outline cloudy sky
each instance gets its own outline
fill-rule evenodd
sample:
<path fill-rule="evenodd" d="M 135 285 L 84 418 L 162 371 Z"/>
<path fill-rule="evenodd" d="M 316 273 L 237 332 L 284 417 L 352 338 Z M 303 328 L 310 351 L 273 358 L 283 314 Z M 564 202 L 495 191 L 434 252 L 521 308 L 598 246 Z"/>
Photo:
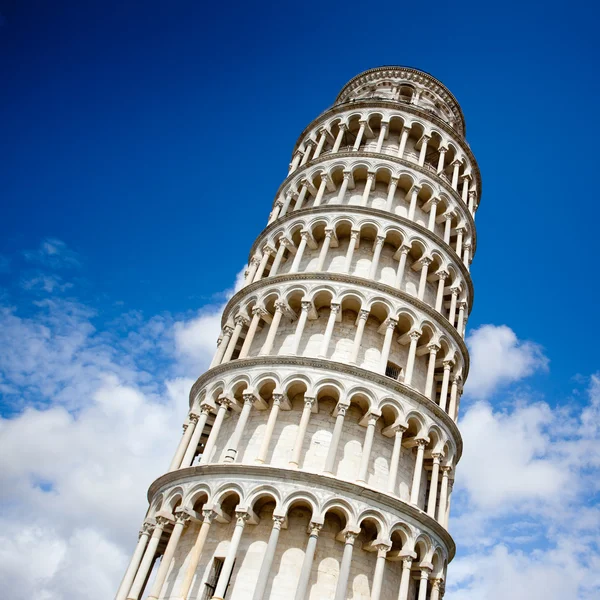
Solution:
<path fill-rule="evenodd" d="M 305 2 L 292 13 L 242 5 L 201 8 L 199 3 L 117 3 L 22 2 L 0 3 L 1 114 L 5 116 L 0 151 L 3 208 L 0 233 L 0 582 L 10 600 L 104 600 L 115 594 L 145 510 L 147 487 L 167 466 L 179 438 L 190 385 L 212 358 L 221 310 L 243 268 L 251 242 L 264 225 L 276 189 L 284 177 L 293 144 L 306 124 L 333 101 L 341 85 L 361 70 L 383 64 L 411 64 L 438 76 L 457 95 L 467 117 L 467 137 L 483 172 L 483 198 L 477 218 L 479 241 L 473 269 L 476 295 L 467 335 L 473 362 L 460 421 L 465 449 L 457 474 L 450 527 L 459 551 L 449 570 L 449 600 L 586 600 L 600 597 L 600 358 L 597 348 L 597 194 L 591 178 L 597 163 L 598 46 L 594 16 L 583 3 L 571 2 L 568 11 L 549 2 L 542 13 L 522 2 L 493 9 L 449 3 L 410 7 L 381 2 L 366 20 L 359 17 L 365 5 Z"/>

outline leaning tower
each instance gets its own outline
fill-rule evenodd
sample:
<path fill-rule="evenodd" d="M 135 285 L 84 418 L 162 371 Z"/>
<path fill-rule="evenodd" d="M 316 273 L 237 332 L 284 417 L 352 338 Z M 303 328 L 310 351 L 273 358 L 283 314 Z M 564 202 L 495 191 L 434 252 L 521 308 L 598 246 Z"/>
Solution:
<path fill-rule="evenodd" d="M 168 471 L 150 485 L 149 509 L 116 599 L 239 600 L 437 600 L 444 595 L 447 566 L 456 552 L 447 524 L 454 475 L 463 447 L 456 423 L 462 389 L 470 364 L 463 333 L 474 296 L 468 268 L 475 249 L 474 215 L 481 190 L 478 167 L 465 138 L 465 123 L 459 104 L 445 86 L 425 72 L 403 67 L 385 67 L 365 71 L 346 84 L 333 104 L 303 131 L 294 147 L 289 172 L 277 192 L 266 226 L 253 243 L 244 285 L 229 301 L 222 315 L 222 330 L 211 366 L 192 386 L 184 431 Z"/>

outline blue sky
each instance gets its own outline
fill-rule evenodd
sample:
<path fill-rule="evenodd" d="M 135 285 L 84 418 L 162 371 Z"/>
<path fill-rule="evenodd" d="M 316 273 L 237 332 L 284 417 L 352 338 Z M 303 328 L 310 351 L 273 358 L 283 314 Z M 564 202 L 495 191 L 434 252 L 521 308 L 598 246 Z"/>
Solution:
<path fill-rule="evenodd" d="M 66 565 L 95 544 L 105 544 L 111 558 L 94 577 L 101 592 L 118 579 L 143 507 L 143 490 L 173 446 L 184 412 L 186 387 L 205 365 L 214 343 L 218 310 L 246 259 L 252 241 L 265 224 L 274 194 L 285 175 L 293 144 L 305 126 L 332 103 L 342 85 L 360 71 L 383 64 L 413 65 L 444 81 L 459 101 L 467 118 L 467 137 L 482 171 L 483 195 L 477 218 L 478 248 L 473 265 L 475 304 L 469 323 L 475 382 L 465 402 L 465 442 L 486 443 L 479 435 L 484 425 L 498 432 L 498 449 L 517 447 L 519 458 L 494 468 L 519 468 L 550 495 L 549 480 L 576 487 L 582 493 L 566 500 L 598 530 L 597 489 L 590 480 L 599 441 L 589 420 L 599 399 L 597 335 L 597 192 L 592 178 L 598 163 L 599 49 L 596 8 L 591 3 L 405 3 L 303 2 L 291 7 L 276 5 L 134 2 L 27 2 L 0 2 L 0 112 L 3 116 L 0 161 L 3 207 L 0 231 L 1 350 L 0 355 L 0 448 L 10 455 L 23 452 L 21 432 L 31 428 L 41 446 L 8 471 L 0 520 L 18 507 L 55 504 L 54 524 L 36 522 L 41 538 L 62 558 L 22 593 L 45 592 L 51 600 L 77 598 L 77 584 L 65 577 Z M 476 550 L 497 563 L 506 548 L 506 564 L 532 565 L 534 579 L 555 558 L 563 524 L 533 489 L 497 490 L 495 497 L 527 508 L 506 511 L 481 488 L 487 466 L 466 456 L 464 489 L 456 494 L 455 536 L 462 548 L 452 597 L 496 598 L 470 575 Z M 58 522 L 76 470 L 92 463 L 105 474 L 98 498 L 114 483 L 106 457 L 84 448 L 68 472 L 53 465 L 71 454 L 51 440 L 80 440 L 84 431 L 110 431 L 124 404 L 148 411 L 141 447 L 122 447 L 133 454 L 127 468 L 140 471 L 126 489 L 134 495 L 116 534 L 109 510 L 95 528 Z M 3 574 L 19 590 L 28 577 L 11 561 Z M 160 419 L 174 431 L 157 448 L 150 442 Z M 504 535 L 516 522 L 533 531 L 528 542 Z M 16 535 L 5 543 L 14 556 L 33 550 Z M 152 471 L 142 467 L 142 446 L 157 463 Z M 596 589 L 577 588 L 577 597 L 592 598 Z M 482 517 L 465 522 L 460 510 Z"/>

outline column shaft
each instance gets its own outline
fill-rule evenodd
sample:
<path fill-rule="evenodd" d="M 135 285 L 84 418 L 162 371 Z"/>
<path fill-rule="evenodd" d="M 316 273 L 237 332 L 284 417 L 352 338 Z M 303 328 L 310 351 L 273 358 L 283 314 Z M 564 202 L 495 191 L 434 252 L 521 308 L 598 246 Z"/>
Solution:
<path fill-rule="evenodd" d="M 293 468 L 298 468 L 305 436 L 308 425 L 313 404 L 316 399 L 305 397 L 304 402 L 304 406 L 294 445 L 291 459 L 289 462 L 289 466 Z"/>
<path fill-rule="evenodd" d="M 195 543 L 190 552 L 189 561 L 184 577 L 181 584 L 177 598 L 183 600 L 188 600 L 188 595 L 197 569 L 204 545 L 206 541 L 214 515 L 211 510 L 203 510 L 203 514 L 204 518 L 197 536 Z"/>
<path fill-rule="evenodd" d="M 353 545 L 357 535 L 353 533 L 347 533 L 340 568 L 337 586 L 334 600 L 346 600 L 346 595 L 353 550 Z"/>
<path fill-rule="evenodd" d="M 357 328 L 353 345 L 352 353 L 350 359 L 350 364 L 356 364 L 358 359 L 362 338 L 364 331 L 365 325 L 368 318 L 369 312 L 365 310 L 360 310 L 358 320 Z"/>
<path fill-rule="evenodd" d="M 324 469 L 324 473 L 334 475 L 334 470 L 335 460 L 343 427 L 347 406 L 338 404 L 337 408 L 338 412 L 335 423 L 331 441 L 326 458 Z"/>
<path fill-rule="evenodd" d="M 184 527 L 189 517 L 187 514 L 179 514 L 176 518 L 175 524 L 159 566 L 152 588 L 147 600 L 157 600 L 164 584 L 168 571 L 172 561 Z"/>
<path fill-rule="evenodd" d="M 277 419 L 283 397 L 281 394 L 273 394 L 272 406 L 267 423 L 265 432 L 262 439 L 258 455 L 254 462 L 261 464 L 265 462 L 274 429 Z"/>
<path fill-rule="evenodd" d="M 307 590 L 315 554 L 316 546 L 321 525 L 310 523 L 310 533 L 305 552 L 295 596 L 295 600 L 306 600 Z"/>
<path fill-rule="evenodd" d="M 201 437 L 208 418 L 208 414 L 210 413 L 210 406 L 205 405 L 201 407 L 201 413 L 198 422 L 195 427 L 184 455 L 180 467 L 184 468 L 191 466 Z"/>
<path fill-rule="evenodd" d="M 127 596 L 127 600 L 138 600 L 147 577 L 152 567 L 155 555 L 166 521 L 161 518 L 159 518 L 155 527 L 153 533 L 147 546 L 145 552 L 130 590 Z"/>
<path fill-rule="evenodd" d="M 130 589 L 140 564 L 150 537 L 150 528 L 148 524 L 144 522 L 137 544 L 130 562 L 123 578 L 116 596 L 115 600 L 125 600 Z"/>
<path fill-rule="evenodd" d="M 219 435 L 221 426 L 229 406 L 229 401 L 225 400 L 220 403 L 215 420 L 210 433 L 201 459 L 200 464 L 208 464 L 209 462 L 217 440 Z"/>
<path fill-rule="evenodd" d="M 365 437 L 357 481 L 366 485 L 368 469 L 373 442 L 377 420 L 378 420 L 378 416 L 369 416 Z"/>
<path fill-rule="evenodd" d="M 284 306 L 280 301 L 275 303 L 276 310 L 272 320 L 269 326 L 269 330 L 264 344 L 260 352 L 261 355 L 269 355 L 272 351 L 274 342 L 277 332 L 283 313 Z"/>
<path fill-rule="evenodd" d="M 418 505 L 419 495 L 423 465 L 425 445 L 425 440 L 417 440 L 417 454 L 415 464 L 415 468 L 413 476 L 413 480 L 411 490 L 410 503 L 414 505 Z"/>
<path fill-rule="evenodd" d="M 284 517 L 273 517 L 274 522 L 266 549 L 264 555 L 254 593 L 253 600 L 263 600 L 270 572 L 274 558 L 279 536 L 280 530 L 284 520 Z"/>
<path fill-rule="evenodd" d="M 236 513 L 236 524 L 229 546 L 213 596 L 213 600 L 223 600 L 224 598 L 228 583 L 230 579 L 239 545 L 248 516 L 246 513 Z"/>
<path fill-rule="evenodd" d="M 399 426 L 395 428 L 394 435 L 394 444 L 390 464 L 390 468 L 388 476 L 387 491 L 391 494 L 396 494 L 396 483 L 398 472 L 399 463 L 402 447 L 402 440 L 405 429 L 404 427 Z"/>

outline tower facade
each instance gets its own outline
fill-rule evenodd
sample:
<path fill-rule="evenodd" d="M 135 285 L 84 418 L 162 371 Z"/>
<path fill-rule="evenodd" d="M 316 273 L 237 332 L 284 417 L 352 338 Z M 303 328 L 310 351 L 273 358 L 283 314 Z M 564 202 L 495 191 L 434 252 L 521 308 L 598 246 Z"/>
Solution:
<path fill-rule="evenodd" d="M 456 423 L 462 387 L 470 364 L 463 333 L 474 296 L 468 268 L 475 249 L 474 217 L 481 189 L 478 167 L 466 141 L 462 111 L 451 93 L 432 76 L 412 68 L 384 67 L 363 72 L 345 85 L 333 105 L 304 129 L 294 149 L 289 172 L 276 194 L 268 222 L 253 244 L 244 285 L 229 301 L 222 316 L 222 331 L 212 365 L 192 386 L 184 431 L 169 469 L 148 489 L 149 508 L 132 558 L 117 594 L 117 600 L 160 599 L 195 600 L 437 600 L 443 596 L 447 566 L 456 549 L 447 527 L 453 479 L 463 446 Z"/>

